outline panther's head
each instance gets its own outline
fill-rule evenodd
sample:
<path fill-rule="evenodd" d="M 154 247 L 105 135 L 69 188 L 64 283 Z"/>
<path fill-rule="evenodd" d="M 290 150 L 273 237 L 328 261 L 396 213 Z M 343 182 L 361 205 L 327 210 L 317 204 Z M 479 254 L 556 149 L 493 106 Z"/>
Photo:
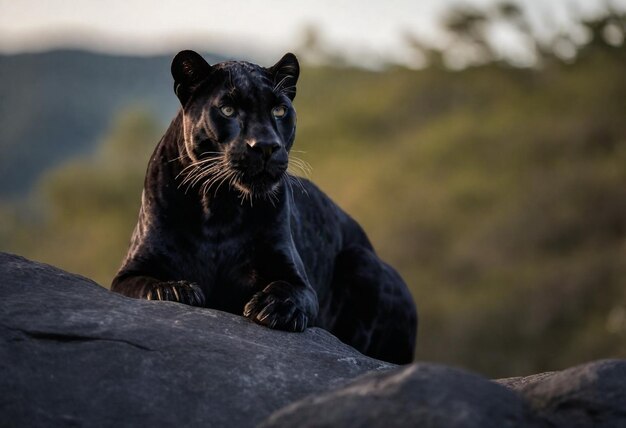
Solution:
<path fill-rule="evenodd" d="M 296 93 L 296 84 L 299 74 L 299 65 L 295 55 L 288 53 L 274 66 L 267 68 L 246 62 L 225 62 L 210 66 L 198 53 L 186 50 L 175 56 L 171 69 L 175 82 L 175 91 L 182 105 L 183 111 L 184 154 L 191 162 L 183 171 L 182 178 L 185 185 L 200 185 L 205 193 L 223 186 L 231 186 L 247 197 L 271 194 L 285 177 L 288 165 L 288 154 L 295 139 L 296 115 L 292 102 Z"/>

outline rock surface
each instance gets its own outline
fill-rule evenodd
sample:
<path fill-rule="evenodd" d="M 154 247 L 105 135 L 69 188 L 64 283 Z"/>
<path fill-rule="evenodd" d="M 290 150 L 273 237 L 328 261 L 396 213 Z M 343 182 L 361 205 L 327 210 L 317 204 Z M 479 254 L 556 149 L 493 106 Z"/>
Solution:
<path fill-rule="evenodd" d="M 414 426 L 425 428 L 445 427 L 452 428 L 546 427 L 571 428 L 615 428 L 626 427 L 626 360 L 602 360 L 561 371 L 493 381 L 458 369 L 432 364 L 416 363 L 384 372 L 367 374 L 342 387 L 298 401 L 272 414 L 261 426 L 265 428 L 294 427 L 383 427 L 388 428 Z"/>
<path fill-rule="evenodd" d="M 15 256 L 0 253 L 0 426 L 185 426 L 254 426 L 275 410 L 308 394 L 324 391 L 368 371 L 388 369 L 391 365 L 364 356 L 323 330 L 312 328 L 301 334 L 273 331 L 231 314 L 173 303 L 131 299 L 111 292 L 86 279 Z"/>
<path fill-rule="evenodd" d="M 319 395 L 308 397 L 273 414 L 262 426 L 266 428 L 285 427 L 374 427 L 398 428 L 407 427 L 486 428 L 529 427 L 542 426 L 515 392 L 479 376 L 460 370 L 432 364 L 420 364 L 416 363 L 390 372 L 366 375 L 344 387 Z"/>
<path fill-rule="evenodd" d="M 312 328 L 303 333 L 287 333 L 260 327 L 241 317 L 212 310 L 188 307 L 177 303 L 136 300 L 114 294 L 87 279 L 16 256 L 0 253 L 0 426 L 159 426 L 314 427 L 568 427 L 626 427 L 626 360 L 603 360 L 561 371 L 493 381 L 465 371 L 439 365 L 418 363 L 399 368 L 364 356 L 321 329 Z"/>
<path fill-rule="evenodd" d="M 545 373 L 519 378 L 502 379 L 497 382 L 518 391 L 530 405 L 533 412 L 549 422 L 550 426 L 573 428 L 593 427 L 600 428 L 626 427 L 626 360 L 601 360 L 562 371 Z"/>

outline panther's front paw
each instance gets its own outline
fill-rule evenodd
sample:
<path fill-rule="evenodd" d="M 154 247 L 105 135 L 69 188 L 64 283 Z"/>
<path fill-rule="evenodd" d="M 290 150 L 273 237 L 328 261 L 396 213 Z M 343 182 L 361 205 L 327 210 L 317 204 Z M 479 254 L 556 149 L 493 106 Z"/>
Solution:
<path fill-rule="evenodd" d="M 246 305 L 244 309 L 243 315 L 257 323 L 273 329 L 277 329 L 289 331 L 300 332 L 304 331 L 308 323 L 308 316 L 303 310 L 299 308 L 293 295 L 293 287 L 289 284 L 283 281 L 276 281 L 267 286 L 263 291 L 256 293 Z"/>
<path fill-rule="evenodd" d="M 151 284 L 150 290 L 147 293 L 145 298 L 148 300 L 153 300 L 172 301 L 194 306 L 204 307 L 205 299 L 204 294 L 198 285 L 196 284 L 185 281 L 167 281 L 163 282 L 158 282 Z"/>

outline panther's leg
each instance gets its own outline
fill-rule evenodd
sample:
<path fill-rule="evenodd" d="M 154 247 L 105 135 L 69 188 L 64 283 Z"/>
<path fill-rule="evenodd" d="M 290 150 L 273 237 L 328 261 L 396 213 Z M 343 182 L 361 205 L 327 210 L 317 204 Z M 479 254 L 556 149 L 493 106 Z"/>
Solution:
<path fill-rule="evenodd" d="M 415 305 L 407 287 L 396 271 L 380 260 L 372 250 L 362 246 L 351 246 L 341 251 L 336 259 L 330 302 L 328 302 L 328 313 L 331 319 L 330 330 L 341 340 L 367 355 L 375 358 L 394 363 L 403 364 L 410 363 L 413 359 L 417 330 L 417 313 Z"/>
<path fill-rule="evenodd" d="M 121 273 L 116 276 L 112 283 L 111 290 L 129 297 L 140 298 L 151 300 L 156 300 L 173 301 L 193 306 L 204 306 L 205 302 L 204 294 L 198 285 L 187 281 L 162 281 L 152 277 L 139 275 L 133 275 L 126 273 Z"/>
<path fill-rule="evenodd" d="M 298 285 L 284 281 L 273 281 L 261 291 L 255 294 L 245 306 L 243 315 L 257 323 L 275 329 L 298 332 L 304 331 L 308 325 L 310 321 L 314 319 L 317 309 L 317 300 L 314 291 L 309 287 Z"/>

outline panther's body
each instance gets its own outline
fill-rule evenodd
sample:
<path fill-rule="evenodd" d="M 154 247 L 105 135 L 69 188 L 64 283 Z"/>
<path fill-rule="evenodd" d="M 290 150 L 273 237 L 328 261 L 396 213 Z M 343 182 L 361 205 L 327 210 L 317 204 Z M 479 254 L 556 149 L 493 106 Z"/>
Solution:
<path fill-rule="evenodd" d="M 183 51 L 176 56 L 172 65 L 176 91 L 183 107 L 156 148 L 148 166 L 138 223 L 133 234 L 129 251 L 112 285 L 112 290 L 134 297 L 177 301 L 192 305 L 209 307 L 243 315 L 268 327 L 300 332 L 308 326 L 321 326 L 365 354 L 391 362 L 406 363 L 412 360 L 417 324 L 416 310 L 405 284 L 396 272 L 378 258 L 361 227 L 309 181 L 287 175 L 288 154 L 295 138 L 295 112 L 292 106 L 299 69 L 297 61 L 290 53 L 270 69 L 243 62 L 228 62 L 210 66 L 195 52 Z"/>

